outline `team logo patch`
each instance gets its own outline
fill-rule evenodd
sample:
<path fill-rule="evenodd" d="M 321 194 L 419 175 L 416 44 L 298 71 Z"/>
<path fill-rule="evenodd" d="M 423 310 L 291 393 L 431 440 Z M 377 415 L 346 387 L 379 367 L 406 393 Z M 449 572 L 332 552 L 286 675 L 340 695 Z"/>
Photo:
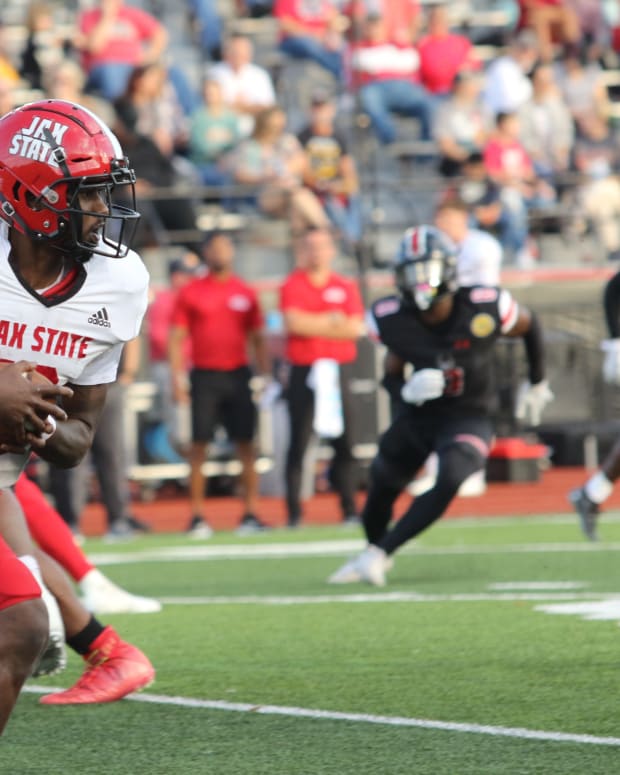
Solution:
<path fill-rule="evenodd" d="M 239 312 L 245 312 L 250 309 L 251 304 L 250 299 L 246 296 L 240 294 L 236 294 L 231 296 L 229 300 L 229 307 L 233 310 Z"/>
<path fill-rule="evenodd" d="M 493 333 L 496 327 L 496 323 L 493 317 L 487 313 L 477 313 L 472 319 L 470 325 L 470 329 L 473 335 L 479 338 L 484 338 Z"/>
<path fill-rule="evenodd" d="M 497 288 L 487 287 L 476 287 L 471 290 L 470 295 L 471 301 L 475 303 L 488 303 L 496 301 L 499 295 Z"/>
<path fill-rule="evenodd" d="M 35 117 L 29 127 L 24 127 L 10 139 L 9 154 L 46 163 L 57 167 L 60 159 L 59 152 L 64 159 L 64 151 L 62 145 L 64 135 L 69 127 L 65 124 L 45 118 Z"/>
<path fill-rule="evenodd" d="M 346 292 L 344 288 L 336 286 L 326 288 L 323 294 L 323 300 L 331 304 L 343 304 L 346 300 Z"/>
<path fill-rule="evenodd" d="M 374 313 L 377 318 L 393 314 L 399 311 L 400 307 L 400 300 L 393 298 L 395 299 L 387 299 L 376 304 L 374 308 Z"/>
<path fill-rule="evenodd" d="M 101 327 L 110 328 L 111 326 L 107 310 L 104 306 L 88 318 L 88 323 L 92 325 L 96 325 Z"/>

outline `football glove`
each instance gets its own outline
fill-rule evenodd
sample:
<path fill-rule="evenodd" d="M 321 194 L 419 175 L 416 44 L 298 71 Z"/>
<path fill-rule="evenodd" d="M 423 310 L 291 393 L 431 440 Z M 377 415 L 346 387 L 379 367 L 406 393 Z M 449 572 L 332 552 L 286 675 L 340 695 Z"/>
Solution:
<path fill-rule="evenodd" d="M 534 426 L 540 423 L 542 413 L 547 405 L 554 399 L 554 395 L 550 389 L 547 380 L 543 380 L 533 385 L 528 381 L 523 382 L 519 388 L 517 393 L 515 415 L 517 419 L 524 421 L 530 425 Z"/>
<path fill-rule="evenodd" d="M 608 384 L 618 386 L 620 385 L 620 339 L 610 339 L 601 341 L 601 348 L 605 354 L 604 356 L 602 370 L 603 380 Z"/>
<path fill-rule="evenodd" d="M 445 386 L 445 380 L 443 370 L 428 368 L 413 373 L 413 374 L 401 389 L 401 397 L 405 402 L 415 404 L 419 406 L 427 401 L 439 398 L 443 393 Z"/>

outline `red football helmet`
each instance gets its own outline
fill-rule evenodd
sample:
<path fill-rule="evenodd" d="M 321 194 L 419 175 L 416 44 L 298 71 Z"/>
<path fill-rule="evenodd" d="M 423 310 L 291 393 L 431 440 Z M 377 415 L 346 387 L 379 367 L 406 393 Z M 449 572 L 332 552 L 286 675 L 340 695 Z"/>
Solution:
<path fill-rule="evenodd" d="M 26 104 L 0 118 L 0 217 L 13 228 L 35 240 L 52 242 L 56 248 L 83 258 L 95 253 L 113 257 L 123 257 L 127 252 L 140 215 L 135 210 L 135 174 L 124 155 L 117 139 L 107 126 L 88 109 L 70 102 L 50 99 Z M 97 244 L 86 241 L 82 234 L 82 218 L 85 214 L 104 219 L 104 225 Z M 104 199 L 108 210 L 107 215 L 82 209 L 79 196 L 94 191 Z M 112 202 L 112 193 L 123 186 L 126 205 Z"/>

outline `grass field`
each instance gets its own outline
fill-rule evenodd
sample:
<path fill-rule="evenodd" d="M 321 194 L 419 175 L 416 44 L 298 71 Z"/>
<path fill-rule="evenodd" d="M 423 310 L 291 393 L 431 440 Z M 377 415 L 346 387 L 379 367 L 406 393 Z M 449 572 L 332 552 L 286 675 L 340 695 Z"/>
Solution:
<path fill-rule="evenodd" d="M 620 522 L 605 520 L 600 544 L 584 543 L 571 515 L 514 519 L 446 520 L 399 554 L 385 590 L 359 585 L 332 588 L 324 579 L 362 544 L 359 529 L 322 527 L 275 531 L 245 540 L 226 532 L 199 544 L 177 536 L 155 535 L 113 547 L 91 539 L 85 547 L 111 578 L 137 593 L 160 596 L 166 605 L 160 614 L 108 617 L 124 637 L 144 648 L 157 668 L 157 682 L 140 695 L 108 706 L 44 707 L 37 704 L 40 692 L 73 683 L 81 667 L 73 653 L 65 674 L 27 686 L 0 746 L 0 773 L 131 775 L 154 773 L 236 775 L 375 775 L 600 774 L 620 773 L 619 691 L 620 687 Z M 559 606 L 564 616 L 546 612 Z"/>

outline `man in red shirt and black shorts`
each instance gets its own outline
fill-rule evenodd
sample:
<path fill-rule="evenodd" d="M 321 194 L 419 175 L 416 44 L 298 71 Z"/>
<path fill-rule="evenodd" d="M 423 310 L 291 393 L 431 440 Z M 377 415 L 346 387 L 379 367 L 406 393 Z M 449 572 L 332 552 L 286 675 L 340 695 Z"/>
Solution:
<path fill-rule="evenodd" d="M 255 467 L 254 437 L 256 426 L 256 410 L 250 390 L 251 371 L 249 366 L 248 345 L 252 347 L 257 367 L 263 376 L 269 373 L 267 352 L 263 332 L 263 316 L 255 291 L 232 271 L 234 247 L 230 238 L 224 232 L 213 232 L 203 248 L 209 273 L 190 282 L 181 289 L 173 312 L 170 342 L 170 358 L 175 402 L 191 401 L 192 427 L 190 495 L 192 514 L 189 531 L 196 538 L 208 538 L 213 531 L 203 516 L 205 478 L 202 472 L 207 443 L 212 440 L 216 426 L 221 425 L 235 444 L 242 467 L 241 478 L 245 510 L 239 530 L 248 531 L 266 527 L 256 517 L 256 503 L 258 496 L 258 479 Z M 188 383 L 183 343 L 189 335 L 192 347 L 192 369 Z"/>
<path fill-rule="evenodd" d="M 332 271 L 332 263 L 337 251 L 329 229 L 317 227 L 305 233 L 298 242 L 298 267 L 287 278 L 281 288 L 280 302 L 287 339 L 286 355 L 291 367 L 287 392 L 290 418 L 290 439 L 286 465 L 286 494 L 289 526 L 296 526 L 302 517 L 300 500 L 303 457 L 313 431 L 320 421 L 315 410 L 320 388 L 315 382 L 312 388 L 312 368 L 320 361 L 338 365 L 341 409 L 340 432 L 334 432 L 329 439 L 334 451 L 331 480 L 340 497 L 343 520 L 358 521 L 355 500 L 354 460 L 350 436 L 352 426 L 350 393 L 348 388 L 350 366 L 357 357 L 356 340 L 362 335 L 364 327 L 364 311 L 359 291 L 355 282 Z"/>

